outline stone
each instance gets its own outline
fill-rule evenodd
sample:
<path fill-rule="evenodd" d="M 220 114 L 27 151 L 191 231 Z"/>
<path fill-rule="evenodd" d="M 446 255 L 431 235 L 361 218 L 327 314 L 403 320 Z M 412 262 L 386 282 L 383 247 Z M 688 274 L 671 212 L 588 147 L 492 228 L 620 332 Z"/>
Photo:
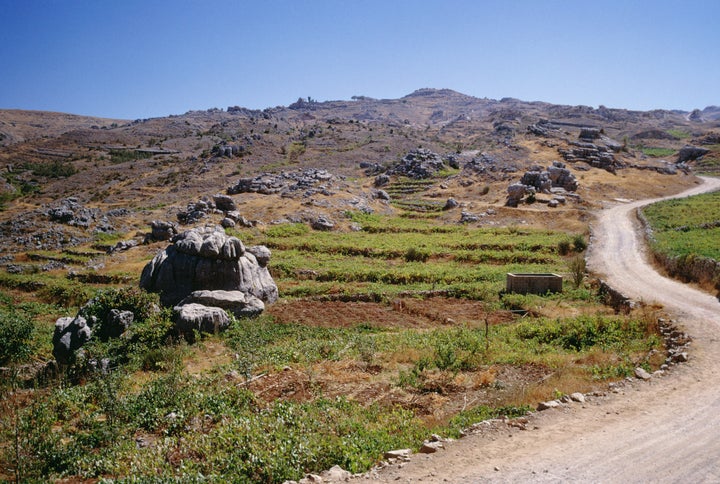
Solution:
<path fill-rule="evenodd" d="M 687 145 L 679 150 L 677 163 L 684 163 L 690 161 L 698 160 L 711 151 L 705 148 L 702 148 L 690 145 Z"/>
<path fill-rule="evenodd" d="M 640 367 L 636 367 L 638 368 L 635 368 L 634 373 L 635 377 L 642 380 L 647 380 L 651 379 L 651 376 L 647 371 Z"/>
<path fill-rule="evenodd" d="M 221 308 L 232 313 L 238 318 L 251 317 L 255 317 L 264 311 L 265 307 L 263 302 L 258 298 L 240 291 L 209 290 L 193 291 L 177 305 L 182 306 L 186 304 L 200 304 L 204 306 Z"/>
<path fill-rule="evenodd" d="M 480 216 L 476 215 L 469 212 L 463 211 L 461 213 L 460 223 L 464 224 L 467 223 L 474 223 L 480 221 Z"/>
<path fill-rule="evenodd" d="M 433 441 L 431 442 L 424 442 L 420 449 L 419 448 L 419 453 L 428 454 L 437 452 L 438 449 L 444 449 L 444 444 L 440 441 Z"/>
<path fill-rule="evenodd" d="M 134 315 L 131 311 L 115 309 L 110 309 L 109 318 L 103 325 L 104 333 L 103 337 L 118 337 L 128 329 L 132 324 L 134 320 Z"/>
<path fill-rule="evenodd" d="M 374 196 L 376 199 L 389 201 L 391 198 L 389 194 L 384 190 L 381 189 L 374 192 Z"/>
<path fill-rule="evenodd" d="M 216 333 L 225 329 L 229 326 L 230 320 L 227 314 L 223 309 L 216 307 L 209 307 L 199 304 L 191 303 L 173 308 L 175 325 L 180 332 L 189 333 L 194 330 L 211 333 Z"/>
<path fill-rule="evenodd" d="M 252 246 L 246 249 L 250 253 L 254 256 L 258 264 L 262 267 L 267 267 L 268 264 L 271 257 L 271 251 L 265 246 Z"/>
<path fill-rule="evenodd" d="M 335 225 L 333 221 L 328 218 L 324 216 L 320 216 L 312 222 L 311 226 L 314 230 L 323 231 L 329 231 L 334 229 Z"/>
<path fill-rule="evenodd" d="M 140 280 L 140 287 L 152 292 L 160 292 L 160 301 L 164 306 L 173 307 L 194 291 L 211 290 L 240 291 L 258 298 L 266 303 L 273 303 L 278 298 L 278 289 L 267 268 L 271 252 L 261 245 L 246 250 L 239 239 L 225 235 L 221 228 L 207 227 L 187 231 L 174 237 L 171 245 L 156 255 L 144 268 Z"/>
<path fill-rule="evenodd" d="M 64 365 L 70 363 L 76 350 L 80 349 L 92 336 L 92 330 L 85 318 L 80 315 L 75 317 L 65 317 L 59 318 L 56 322 L 52 340 L 53 346 L 53 355 L 58 363 Z"/>
<path fill-rule="evenodd" d="M 542 411 L 547 410 L 552 408 L 556 408 L 560 406 L 560 402 L 556 400 L 550 400 L 552 401 L 540 402 L 537 407 L 537 410 Z"/>
<path fill-rule="evenodd" d="M 507 194 L 506 206 L 511 207 L 517 207 L 520 202 L 525 196 L 525 195 L 530 193 L 534 193 L 535 189 L 532 187 L 525 185 L 521 183 L 514 183 L 507 187 Z"/>
<path fill-rule="evenodd" d="M 390 169 L 387 173 L 418 179 L 422 179 L 429 178 L 446 167 L 445 163 L 440 155 L 424 148 L 419 148 L 406 154 L 401 161 Z"/>
<path fill-rule="evenodd" d="M 388 175 L 384 174 L 380 174 L 375 178 L 374 182 L 374 186 L 377 187 L 381 187 L 386 185 L 390 182 L 390 178 Z"/>
<path fill-rule="evenodd" d="M 449 210 L 455 208 L 459 206 L 459 202 L 453 198 L 449 198 L 446 202 L 443 208 L 445 210 Z"/>
<path fill-rule="evenodd" d="M 234 220 L 228 217 L 224 217 L 221 222 L 221 226 L 225 228 L 231 228 L 235 227 L 236 223 Z"/>
<path fill-rule="evenodd" d="M 328 470 L 322 473 L 321 477 L 332 482 L 336 482 L 349 480 L 353 476 L 350 472 L 343 469 L 338 465 L 335 465 Z"/>
<path fill-rule="evenodd" d="M 576 392 L 569 395 L 569 396 L 571 400 L 580 403 L 584 403 L 585 401 L 585 397 L 582 393 L 578 392 Z"/>
<path fill-rule="evenodd" d="M 413 453 L 411 449 L 399 449 L 385 452 L 384 457 L 386 459 L 401 459 L 409 457 Z"/>
<path fill-rule="evenodd" d="M 233 198 L 228 195 L 222 194 L 213 194 L 213 200 L 217 209 L 226 212 L 231 212 L 237 210 L 237 206 Z"/>
<path fill-rule="evenodd" d="M 169 240 L 178 233 L 177 225 L 171 222 L 156 220 L 151 221 L 151 238 L 156 241 L 160 241 Z"/>

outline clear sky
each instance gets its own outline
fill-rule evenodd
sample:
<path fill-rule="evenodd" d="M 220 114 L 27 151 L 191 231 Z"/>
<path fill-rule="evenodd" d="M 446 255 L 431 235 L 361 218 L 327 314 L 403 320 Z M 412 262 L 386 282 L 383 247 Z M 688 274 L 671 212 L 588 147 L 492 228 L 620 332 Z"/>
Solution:
<path fill-rule="evenodd" d="M 396 99 L 421 87 L 450 88 L 472 96 L 494 98 L 513 97 L 525 100 L 646 110 L 658 108 L 690 110 L 720 103 L 720 0 L 175 0 L 0 0 L 0 108 L 47 110 L 116 118 L 133 119 L 180 114 L 193 109 L 223 108 L 236 105 L 256 109 L 289 104 L 304 96 L 319 100 L 349 99 L 354 95 Z"/>

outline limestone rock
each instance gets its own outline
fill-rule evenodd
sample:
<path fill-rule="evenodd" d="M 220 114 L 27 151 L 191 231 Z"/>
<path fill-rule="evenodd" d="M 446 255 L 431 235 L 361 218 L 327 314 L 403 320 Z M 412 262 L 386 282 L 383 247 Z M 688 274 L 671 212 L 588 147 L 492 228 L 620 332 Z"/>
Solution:
<path fill-rule="evenodd" d="M 687 145 L 679 150 L 677 163 L 684 163 L 684 162 L 696 160 L 700 158 L 710 152 L 710 150 L 690 145 Z"/>
<path fill-rule="evenodd" d="M 440 441 L 434 441 L 430 442 L 424 442 L 420 449 L 419 448 L 419 453 L 429 454 L 430 453 L 435 453 L 439 449 L 444 449 L 444 444 Z"/>
<path fill-rule="evenodd" d="M 440 155 L 424 148 L 420 148 L 410 152 L 396 165 L 389 170 L 389 174 L 399 175 L 417 179 L 429 178 L 446 167 L 445 163 Z"/>
<path fill-rule="evenodd" d="M 226 212 L 237 211 L 237 206 L 234 200 L 230 196 L 222 194 L 216 194 L 213 196 L 213 200 L 217 209 Z"/>
<path fill-rule="evenodd" d="M 550 401 L 542 402 L 538 404 L 537 410 L 541 411 L 559 407 L 561 403 L 556 400 L 552 400 Z"/>
<path fill-rule="evenodd" d="M 194 329 L 202 332 L 216 333 L 227 328 L 230 322 L 228 315 L 223 309 L 216 307 L 209 307 L 199 304 L 192 303 L 174 307 L 174 318 L 177 329 L 182 332 L 192 332 Z"/>
<path fill-rule="evenodd" d="M 577 392 L 570 394 L 570 396 L 569 396 L 571 400 L 579 403 L 584 403 L 585 401 L 585 397 L 582 393 L 578 392 Z"/>
<path fill-rule="evenodd" d="M 651 379 L 651 376 L 647 371 L 640 367 L 637 367 L 634 371 L 636 378 L 643 380 L 647 380 Z"/>
<path fill-rule="evenodd" d="M 157 220 L 153 220 L 151 223 L 151 237 L 153 240 L 160 241 L 169 240 L 178 233 L 177 226 L 176 224 L 170 222 Z"/>
<path fill-rule="evenodd" d="M 193 292 L 181 301 L 177 306 L 183 306 L 187 304 L 199 304 L 210 307 L 217 307 L 229 311 L 239 318 L 246 317 L 253 317 L 259 315 L 265 308 L 264 303 L 256 297 L 240 291 L 208 290 L 202 290 Z"/>
<path fill-rule="evenodd" d="M 267 303 L 271 303 L 278 299 L 278 289 L 267 268 L 270 255 L 270 251 L 261 246 L 253 248 L 253 252 L 247 251 L 239 239 L 225 235 L 221 228 L 210 227 L 190 230 L 176 236 L 172 239 L 173 243 L 154 257 L 144 268 L 140 280 L 140 287 L 152 292 L 159 292 L 161 303 L 165 306 L 174 306 L 194 291 L 211 290 L 240 291 L 258 298 Z"/>
<path fill-rule="evenodd" d="M 399 449 L 385 452 L 384 457 L 386 459 L 400 459 L 409 457 L 412 453 L 412 449 Z"/>
<path fill-rule="evenodd" d="M 73 355 L 76 351 L 92 337 L 92 330 L 88 324 L 87 320 L 80 315 L 75 317 L 63 317 L 58 319 L 55 324 L 55 328 L 52 341 L 53 345 L 53 355 L 59 364 L 69 364 Z"/>
<path fill-rule="evenodd" d="M 333 221 L 328 218 L 324 216 L 321 216 L 313 221 L 311 225 L 314 230 L 325 231 L 329 231 L 334 229 L 335 225 Z"/>

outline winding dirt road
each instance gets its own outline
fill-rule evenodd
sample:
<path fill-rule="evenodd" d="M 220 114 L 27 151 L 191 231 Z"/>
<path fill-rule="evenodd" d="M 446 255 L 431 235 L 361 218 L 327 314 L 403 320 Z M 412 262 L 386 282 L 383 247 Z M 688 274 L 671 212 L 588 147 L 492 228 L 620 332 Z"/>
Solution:
<path fill-rule="evenodd" d="M 470 436 L 448 445 L 446 450 L 431 455 L 416 455 L 407 463 L 387 467 L 377 474 L 375 482 L 612 482 L 720 482 L 720 304 L 716 298 L 678 282 L 664 278 L 646 263 L 642 239 L 633 215 L 638 207 L 660 200 L 652 199 L 617 205 L 602 211 L 594 224 L 589 257 L 589 268 L 627 296 L 647 302 L 661 302 L 693 338 L 689 362 L 679 366 L 668 375 L 630 384 L 609 397 L 539 413 L 530 421 L 535 430 L 523 431 L 511 429 Z M 670 198 L 682 197 L 720 189 L 720 179 L 704 178 L 704 184 Z"/>

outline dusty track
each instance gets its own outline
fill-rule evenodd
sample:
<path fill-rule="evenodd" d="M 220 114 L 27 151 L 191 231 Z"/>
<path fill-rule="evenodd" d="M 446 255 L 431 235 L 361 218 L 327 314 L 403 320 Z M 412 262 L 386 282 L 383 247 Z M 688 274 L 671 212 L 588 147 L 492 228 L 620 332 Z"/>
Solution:
<path fill-rule="evenodd" d="M 619 205 L 603 210 L 594 225 L 589 260 L 590 268 L 628 296 L 648 302 L 659 301 L 694 338 L 690 361 L 662 377 L 654 377 L 650 382 L 629 384 L 619 393 L 581 405 L 577 404 L 560 410 L 548 410 L 533 417 L 530 431 L 507 430 L 466 437 L 435 454 L 414 456 L 408 463 L 388 467 L 380 471 L 377 482 L 720 482 L 720 305 L 716 298 L 677 282 L 662 277 L 647 264 L 634 215 L 638 207 L 660 200 L 652 199 Z M 703 184 L 676 196 L 680 197 L 720 189 L 720 179 L 705 178 Z"/>

